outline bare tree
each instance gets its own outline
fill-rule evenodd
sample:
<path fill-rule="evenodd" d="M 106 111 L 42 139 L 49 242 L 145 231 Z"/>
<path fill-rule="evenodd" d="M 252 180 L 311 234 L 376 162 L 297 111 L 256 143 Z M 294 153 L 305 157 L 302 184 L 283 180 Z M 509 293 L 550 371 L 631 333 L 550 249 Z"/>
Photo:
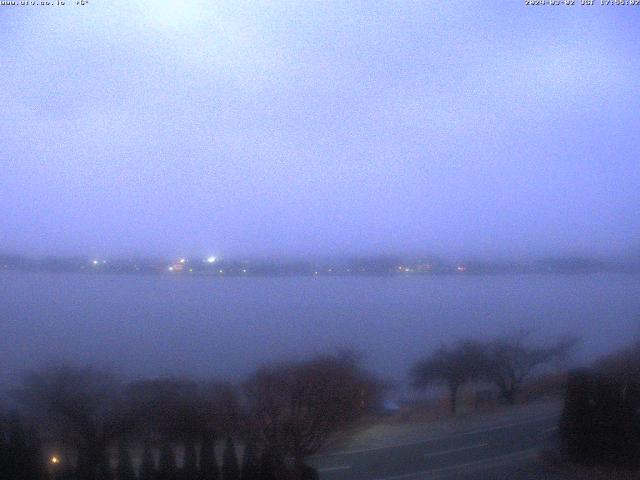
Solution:
<path fill-rule="evenodd" d="M 198 387 L 195 382 L 178 379 L 168 378 L 164 379 L 141 380 L 128 385 L 126 389 L 126 398 L 132 413 L 147 434 L 173 441 L 183 441 L 197 437 L 198 430 L 204 423 L 203 413 L 200 407 L 198 396 Z"/>
<path fill-rule="evenodd" d="M 107 447 L 116 439 L 126 432 L 130 424 L 119 400 L 115 380 L 109 373 L 89 367 L 79 368 L 63 365 L 42 370 L 28 372 L 25 376 L 21 387 L 14 392 L 17 399 L 35 415 L 39 416 L 59 432 L 63 441 L 77 450 L 77 476 L 87 480 L 93 480 L 96 476 L 98 467 L 105 457 Z"/>
<path fill-rule="evenodd" d="M 0 414 L 0 478 L 16 480 L 45 480 L 48 476 L 46 471 L 38 432 L 32 427 L 25 427 L 22 419 L 16 415 L 11 415 L 7 420 L 7 424 L 3 425 L 4 420 Z M 8 435 L 4 437 L 2 429 L 4 425 Z"/>
<path fill-rule="evenodd" d="M 242 464 L 241 475 L 241 480 L 256 480 L 260 476 L 259 466 L 260 468 L 257 446 L 250 438 L 245 447 Z"/>
<path fill-rule="evenodd" d="M 346 426 L 360 416 L 374 403 L 379 392 L 379 384 L 361 369 L 355 356 L 347 354 L 320 356 L 307 361 L 285 363 L 261 369 L 251 376 L 244 386 L 250 414 L 266 449 L 274 455 L 281 457 L 288 455 L 293 456 L 297 467 L 302 467 L 305 457 L 317 451 L 332 433 Z"/>
<path fill-rule="evenodd" d="M 144 442 L 142 460 L 139 470 L 138 475 L 139 480 L 154 480 L 157 474 L 155 460 L 149 441 L 148 440 Z"/>
<path fill-rule="evenodd" d="M 239 393 L 236 386 L 228 382 L 212 380 L 201 384 L 200 391 L 201 407 L 204 413 L 206 422 L 209 428 L 214 432 L 221 436 L 228 436 L 236 433 L 239 427 L 240 419 L 240 408 Z"/>
<path fill-rule="evenodd" d="M 214 436 L 210 429 L 205 429 L 202 433 L 199 461 L 199 470 L 200 480 L 217 480 L 219 473 L 215 450 Z"/>
<path fill-rule="evenodd" d="M 231 435 L 237 429 L 238 413 L 239 407 L 235 387 L 225 382 L 196 382 L 190 380 L 171 378 L 137 381 L 127 387 L 126 394 L 131 410 L 141 426 L 147 438 L 159 437 L 163 444 L 170 446 L 176 443 L 182 443 L 185 448 L 184 477 L 191 476 L 198 469 L 202 480 L 210 480 L 218 477 L 218 467 L 215 456 L 215 436 Z M 196 453 L 196 443 L 200 443 L 200 459 L 198 465 Z"/>
<path fill-rule="evenodd" d="M 598 370 L 606 374 L 623 380 L 629 382 L 633 382 L 640 383 L 640 341 L 637 341 L 628 347 L 600 358 L 596 365 Z"/>
<path fill-rule="evenodd" d="M 485 357 L 481 366 L 484 378 L 497 386 L 504 401 L 509 404 L 515 403 L 516 396 L 525 380 L 539 367 L 557 360 L 566 359 L 576 345 L 578 341 L 575 337 L 564 337 L 551 346 L 536 346 L 531 343 L 529 332 L 521 332 L 515 335 L 499 337 L 487 344 Z"/>
<path fill-rule="evenodd" d="M 118 452 L 117 456 L 118 460 L 116 471 L 116 476 L 117 480 L 135 480 L 136 476 L 134 470 L 131 456 L 129 446 L 125 441 L 122 440 L 118 442 Z"/>
<path fill-rule="evenodd" d="M 410 373 L 413 386 L 417 388 L 424 388 L 433 384 L 445 384 L 449 391 L 451 412 L 456 414 L 458 391 L 465 383 L 479 377 L 485 358 L 485 348 L 481 343 L 471 340 L 462 340 L 453 345 L 441 347 L 429 356 L 417 362 L 413 367 Z"/>
<path fill-rule="evenodd" d="M 240 470 L 238 460 L 234 443 L 231 437 L 227 437 L 223 454 L 222 473 L 222 480 L 240 480 Z"/>

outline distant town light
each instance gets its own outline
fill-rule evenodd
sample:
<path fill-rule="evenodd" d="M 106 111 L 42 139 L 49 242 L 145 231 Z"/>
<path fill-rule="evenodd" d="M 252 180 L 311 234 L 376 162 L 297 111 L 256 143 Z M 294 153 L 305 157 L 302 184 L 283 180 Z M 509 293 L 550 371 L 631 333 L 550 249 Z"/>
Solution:
<path fill-rule="evenodd" d="M 99 261 L 97 260 L 93 260 L 93 265 L 98 265 L 99 263 Z"/>
<path fill-rule="evenodd" d="M 247 273 L 247 269 L 242 269 L 242 271 L 243 273 Z"/>
<path fill-rule="evenodd" d="M 460 272 L 465 272 L 466 270 L 466 266 L 464 265 L 458 265 L 457 267 L 457 271 Z"/>
<path fill-rule="evenodd" d="M 169 271 L 173 271 L 175 269 L 173 268 L 175 267 L 172 266 L 168 267 L 168 269 Z"/>
<path fill-rule="evenodd" d="M 224 272 L 221 268 L 219 271 L 220 274 L 223 274 Z"/>
<path fill-rule="evenodd" d="M 205 260 L 209 263 L 215 263 L 217 259 L 215 256 L 210 256 Z"/>
<path fill-rule="evenodd" d="M 60 462 L 60 458 L 54 455 L 50 458 L 50 462 L 53 464 L 59 464 Z"/>
<path fill-rule="evenodd" d="M 186 259 L 184 258 L 180 258 L 179 263 L 183 264 L 186 263 Z"/>

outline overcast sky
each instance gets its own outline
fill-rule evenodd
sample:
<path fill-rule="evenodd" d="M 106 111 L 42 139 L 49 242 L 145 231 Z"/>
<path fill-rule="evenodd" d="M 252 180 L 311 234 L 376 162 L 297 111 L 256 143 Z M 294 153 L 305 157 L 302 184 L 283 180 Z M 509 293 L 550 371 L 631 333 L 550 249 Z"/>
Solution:
<path fill-rule="evenodd" d="M 640 249 L 640 7 L 524 7 L 524 1 L 252 2 L 91 0 L 80 8 L 72 0 L 64 7 L 0 7 L 1 72 L 0 107 L 0 250 L 35 254 L 80 252 L 94 256 L 129 253 L 332 254 L 351 252 L 402 252 L 495 255 L 540 252 L 620 253 Z"/>

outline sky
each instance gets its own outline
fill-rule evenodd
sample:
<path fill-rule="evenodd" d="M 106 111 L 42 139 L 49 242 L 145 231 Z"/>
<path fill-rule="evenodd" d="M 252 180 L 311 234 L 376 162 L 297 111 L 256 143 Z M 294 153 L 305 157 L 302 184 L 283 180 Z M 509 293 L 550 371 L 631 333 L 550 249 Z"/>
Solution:
<path fill-rule="evenodd" d="M 90 0 L 86 6 L 0 6 L 0 70 L 4 88 L 0 89 L 0 250 L 37 255 L 83 253 L 88 255 L 213 253 L 225 255 L 270 254 L 332 255 L 346 253 L 407 252 L 452 255 L 519 255 L 546 253 L 621 254 L 640 251 L 640 41 L 640 7 L 524 6 L 524 2 L 338 1 L 236 2 Z"/>

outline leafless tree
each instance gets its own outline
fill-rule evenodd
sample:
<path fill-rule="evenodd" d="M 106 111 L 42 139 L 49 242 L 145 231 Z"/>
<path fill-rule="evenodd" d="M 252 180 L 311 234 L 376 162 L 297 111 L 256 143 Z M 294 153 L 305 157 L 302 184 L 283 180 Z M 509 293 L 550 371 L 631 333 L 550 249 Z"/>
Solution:
<path fill-rule="evenodd" d="M 637 341 L 628 347 L 603 357 L 597 362 L 597 369 L 607 375 L 609 375 L 625 381 L 630 381 L 640 383 L 640 341 Z"/>
<path fill-rule="evenodd" d="M 550 346 L 541 346 L 532 344 L 530 333 L 525 331 L 514 335 L 500 337 L 488 343 L 485 352 L 485 357 L 481 365 L 484 377 L 497 386 L 504 401 L 509 404 L 515 403 L 516 396 L 525 380 L 531 376 L 538 367 L 556 360 L 566 359 L 578 342 L 576 337 L 565 337 Z"/>
<path fill-rule="evenodd" d="M 356 357 L 349 354 L 319 356 L 307 361 L 284 363 L 260 369 L 248 379 L 244 386 L 250 417 L 266 449 L 281 456 L 290 455 L 294 457 L 296 465 L 301 466 L 305 457 L 317 451 L 332 433 L 347 426 L 373 405 L 379 392 L 379 384 L 360 367 Z"/>
<path fill-rule="evenodd" d="M 205 429 L 225 434 L 233 430 L 237 421 L 238 403 L 234 387 L 226 382 L 200 382 L 177 378 L 161 378 L 134 382 L 126 387 L 126 397 L 134 416 L 149 430 L 158 435 L 176 440 L 182 440 L 199 438 Z"/>
<path fill-rule="evenodd" d="M 103 461 L 107 447 L 115 440 L 126 432 L 130 424 L 129 420 L 124 413 L 114 377 L 107 372 L 89 367 L 74 367 L 64 365 L 28 372 L 23 379 L 22 386 L 14 392 L 16 398 L 35 415 L 39 417 L 60 433 L 62 439 L 77 450 L 77 473 L 80 478 L 91 480 L 95 478 L 98 465 Z"/>
<path fill-rule="evenodd" d="M 183 440 L 197 436 L 197 431 L 204 422 L 203 413 L 198 402 L 198 387 L 195 382 L 170 378 L 164 379 L 141 380 L 128 385 L 125 390 L 128 404 L 134 416 L 146 434 L 173 440 Z"/>
<path fill-rule="evenodd" d="M 413 367 L 410 374 L 414 388 L 424 388 L 433 384 L 445 384 L 449 391 L 451 412 L 456 414 L 458 391 L 468 381 L 478 378 L 482 372 L 481 368 L 485 361 L 485 347 L 481 343 L 471 340 L 461 340 L 451 346 L 442 346 L 429 356 L 417 362 Z"/>

